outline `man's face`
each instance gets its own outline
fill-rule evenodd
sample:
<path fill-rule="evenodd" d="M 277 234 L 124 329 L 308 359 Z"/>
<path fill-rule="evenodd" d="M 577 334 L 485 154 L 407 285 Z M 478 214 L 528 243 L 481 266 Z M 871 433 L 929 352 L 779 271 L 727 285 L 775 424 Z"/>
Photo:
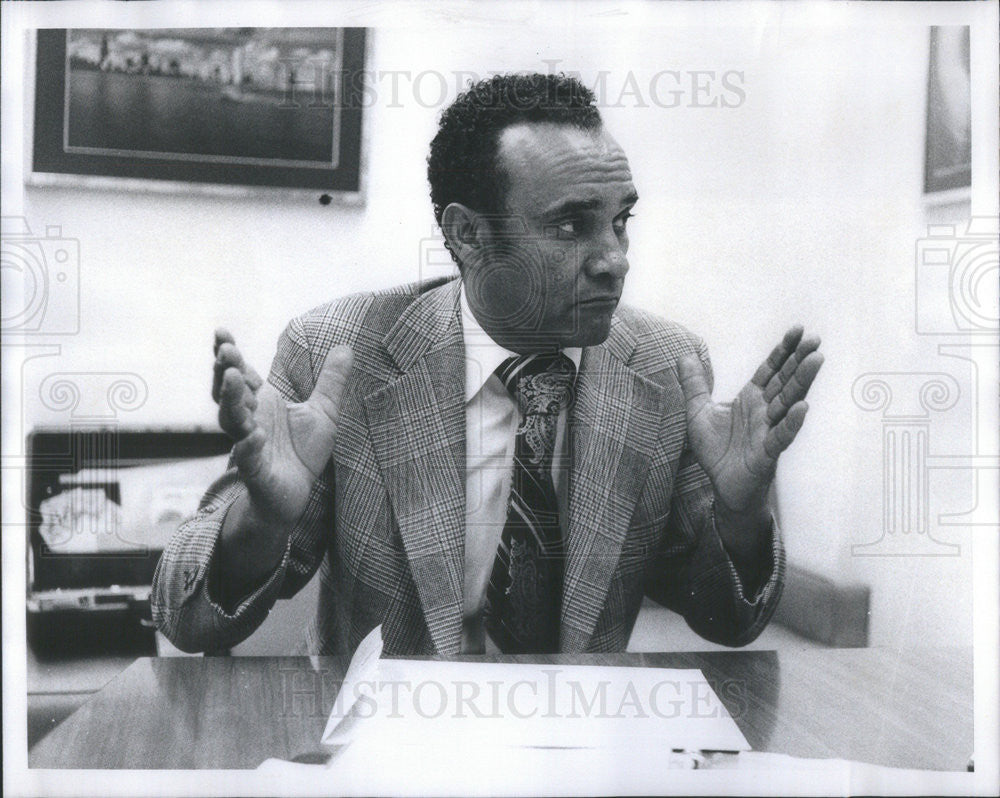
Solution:
<path fill-rule="evenodd" d="M 502 346 L 520 353 L 557 347 L 594 345 L 606 340 L 628 268 L 626 223 L 637 197 L 624 151 L 604 129 L 591 131 L 547 123 L 529 123 L 508 127 L 500 136 L 499 155 L 507 186 L 503 218 L 488 220 L 488 242 L 463 269 L 470 305 L 481 324 Z"/>

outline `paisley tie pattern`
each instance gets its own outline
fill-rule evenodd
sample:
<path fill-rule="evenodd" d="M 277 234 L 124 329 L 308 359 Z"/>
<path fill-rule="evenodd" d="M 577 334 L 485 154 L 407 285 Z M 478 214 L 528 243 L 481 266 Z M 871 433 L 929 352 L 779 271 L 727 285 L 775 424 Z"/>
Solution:
<path fill-rule="evenodd" d="M 488 587 L 484 615 L 485 628 L 499 648 L 506 653 L 545 653 L 558 651 L 563 562 L 563 546 L 558 507 L 551 471 L 558 416 L 561 410 L 571 405 L 575 366 L 567 356 L 557 352 L 513 357 L 503 362 L 496 373 L 517 401 L 521 420 L 516 436 L 514 462 L 507 518 Z"/>

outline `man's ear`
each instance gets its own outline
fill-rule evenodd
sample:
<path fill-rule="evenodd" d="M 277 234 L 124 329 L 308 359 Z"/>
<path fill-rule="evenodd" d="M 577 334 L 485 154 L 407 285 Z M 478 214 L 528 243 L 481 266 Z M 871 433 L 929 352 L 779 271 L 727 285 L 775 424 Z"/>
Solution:
<path fill-rule="evenodd" d="M 451 250 L 462 264 L 472 260 L 476 251 L 482 244 L 482 231 L 477 212 L 460 203 L 452 202 L 443 209 L 441 220 L 441 228 Z"/>

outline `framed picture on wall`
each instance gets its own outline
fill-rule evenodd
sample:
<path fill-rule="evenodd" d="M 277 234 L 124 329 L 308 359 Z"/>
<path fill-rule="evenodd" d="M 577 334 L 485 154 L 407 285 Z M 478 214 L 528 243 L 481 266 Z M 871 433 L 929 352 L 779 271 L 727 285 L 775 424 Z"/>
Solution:
<path fill-rule="evenodd" d="M 930 54 L 928 84 L 927 123 L 924 190 L 927 194 L 971 187 L 971 111 L 970 32 L 968 26 L 932 26 L 930 30 Z"/>
<path fill-rule="evenodd" d="M 306 189 L 355 194 L 360 193 L 363 78 L 366 32 L 363 28 L 191 28 L 183 29 L 43 29 L 37 35 L 32 176 L 55 175 L 147 181 L 171 181 L 180 187 L 198 184 Z"/>

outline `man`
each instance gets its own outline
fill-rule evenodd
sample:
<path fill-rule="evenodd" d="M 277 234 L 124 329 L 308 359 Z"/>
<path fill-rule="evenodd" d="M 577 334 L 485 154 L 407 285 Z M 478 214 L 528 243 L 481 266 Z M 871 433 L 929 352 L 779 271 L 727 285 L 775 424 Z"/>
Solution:
<path fill-rule="evenodd" d="M 684 615 L 690 626 L 710 640 L 737 646 L 755 639 L 774 611 L 783 581 L 783 548 L 765 501 L 777 459 L 804 423 L 806 394 L 822 362 L 817 339 L 792 328 L 731 405 L 713 403 L 708 355 L 702 341 L 680 327 L 618 304 L 627 268 L 627 222 L 637 198 L 626 156 L 602 125 L 592 94 L 574 79 L 551 75 L 505 75 L 475 84 L 444 112 L 428 158 L 432 203 L 461 277 L 334 301 L 292 321 L 282 335 L 267 384 L 246 364 L 229 333 L 217 332 L 214 388 L 221 426 L 235 441 L 230 470 L 208 492 L 196 517 L 181 527 L 162 557 L 152 588 L 154 618 L 167 637 L 185 651 L 233 645 L 253 632 L 279 597 L 295 594 L 320 567 L 321 591 L 308 646 L 316 653 L 350 652 L 371 628 L 382 623 L 386 651 L 398 653 L 623 651 L 645 593 Z"/>

